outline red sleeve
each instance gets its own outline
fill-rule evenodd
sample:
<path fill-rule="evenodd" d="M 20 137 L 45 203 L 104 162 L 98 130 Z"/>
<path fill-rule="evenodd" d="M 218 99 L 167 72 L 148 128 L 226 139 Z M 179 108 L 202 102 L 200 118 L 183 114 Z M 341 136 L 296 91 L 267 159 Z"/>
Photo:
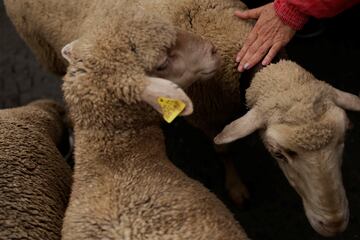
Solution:
<path fill-rule="evenodd" d="M 360 3 L 360 0 L 288 0 L 289 4 L 293 5 L 295 7 L 300 11 L 307 15 L 312 16 L 316 18 L 323 18 L 332 17 L 358 3 Z"/>
<path fill-rule="evenodd" d="M 292 28 L 296 30 L 300 30 L 305 24 L 308 20 L 309 16 L 308 15 L 303 13 L 296 8 L 296 6 L 289 4 L 288 0 L 274 0 L 274 5 L 275 11 L 279 18 L 286 24 Z"/>
<path fill-rule="evenodd" d="M 309 16 L 317 18 L 323 18 L 332 17 L 360 2 L 360 0 L 274 0 L 274 7 L 277 14 L 282 20 L 286 24 L 296 30 L 300 30 L 307 21 Z"/>

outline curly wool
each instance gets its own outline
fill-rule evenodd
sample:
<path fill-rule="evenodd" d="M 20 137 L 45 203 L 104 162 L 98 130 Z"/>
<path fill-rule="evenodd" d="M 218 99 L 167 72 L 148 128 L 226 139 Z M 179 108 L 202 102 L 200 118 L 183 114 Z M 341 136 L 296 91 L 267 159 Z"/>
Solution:
<path fill-rule="evenodd" d="M 170 162 L 166 155 L 165 144 L 159 122 L 159 116 L 142 103 L 127 104 L 120 101 L 116 94 L 117 86 L 126 87 L 124 75 L 120 75 L 116 82 L 108 78 L 99 78 L 91 66 L 87 68 L 86 59 L 78 65 L 85 65 L 82 71 L 69 71 L 64 80 L 64 93 L 74 124 L 75 144 L 75 168 L 73 190 L 64 221 L 64 226 L 62 231 L 64 240 L 97 239 L 190 239 L 247 239 L 246 235 L 240 226 L 222 203 L 211 193 L 199 183 L 190 179 Z M 78 50 L 75 45 L 74 51 Z"/>
<path fill-rule="evenodd" d="M 50 0 L 43 3 L 42 7 L 37 9 L 26 1 L 21 1 L 31 9 L 39 20 L 38 25 L 48 27 L 38 32 L 32 29 L 34 35 L 47 36 L 53 48 L 51 52 L 59 52 L 60 48 L 76 39 L 71 54 L 75 62 L 70 66 L 64 79 L 63 87 L 65 99 L 69 107 L 71 119 L 74 125 L 75 145 L 75 162 L 74 181 L 69 206 L 66 212 L 62 232 L 64 240 L 75 239 L 227 239 L 243 240 L 247 238 L 243 230 L 223 203 L 199 183 L 189 178 L 172 164 L 166 156 L 164 139 L 159 124 L 160 116 L 143 103 L 139 103 L 138 94 L 144 86 L 143 77 L 146 70 L 153 67 L 155 57 L 162 50 L 166 48 L 175 41 L 174 27 L 165 20 L 150 16 L 138 16 L 131 7 L 127 8 L 126 4 L 132 5 L 138 3 L 131 1 L 85 1 L 81 4 L 70 1 L 68 6 L 61 6 L 56 1 Z M 44 9 L 48 9 L 45 19 L 50 16 L 44 23 L 39 16 Z M 87 7 L 83 11 L 79 11 L 79 17 L 73 15 L 78 6 Z M 68 21 L 72 15 L 78 22 Z M 8 9 L 10 4 L 16 2 L 7 1 Z M 47 58 L 54 56 L 48 53 Z M 132 21 L 124 21 L 130 17 Z M 26 21 L 32 21 L 26 16 Z"/>
<path fill-rule="evenodd" d="M 182 29 L 199 35 L 212 42 L 217 48 L 222 58 L 223 63 L 218 75 L 209 81 L 196 83 L 187 91 L 194 103 L 194 114 L 188 118 L 193 124 L 206 131 L 208 135 L 213 136 L 220 131 L 225 124 L 237 117 L 243 106 L 239 101 L 240 97 L 238 80 L 241 74 L 237 71 L 234 62 L 234 57 L 243 44 L 253 25 L 253 21 L 243 21 L 234 16 L 234 10 L 247 8 L 241 1 L 235 0 L 218 1 L 214 0 L 183 0 L 175 2 L 171 0 L 161 0 L 147 1 L 143 0 L 129 1 L 98 0 L 94 1 L 74 1 L 66 2 L 51 0 L 41 3 L 41 7 L 29 0 L 5 0 L 5 6 L 10 17 L 18 31 L 44 65 L 54 72 L 61 75 L 65 74 L 67 65 L 61 56 L 60 49 L 65 45 L 76 39 L 80 38 L 90 32 L 94 33 L 90 38 L 97 38 L 100 45 L 110 45 L 104 41 L 113 41 L 112 38 L 121 38 L 129 45 L 123 45 L 123 49 L 134 50 L 122 55 L 118 55 L 116 59 L 123 63 L 120 67 L 132 66 L 132 78 L 127 82 L 134 82 L 134 88 L 122 89 L 119 93 L 124 92 L 126 102 L 136 101 L 138 92 L 142 90 L 141 81 L 144 72 L 152 67 L 152 60 L 157 51 L 173 41 L 170 37 L 172 30 L 159 28 L 155 31 L 149 32 L 146 27 L 155 19 L 131 28 L 126 20 L 142 18 L 141 14 L 148 13 L 149 18 L 156 18 L 158 22 L 164 22 L 168 26 L 174 25 Z M 142 39 L 145 34 L 151 34 L 147 41 L 133 44 L 134 40 Z M 105 60 L 110 55 L 110 51 L 104 51 Z M 107 62 L 101 66 L 110 67 L 111 63 Z M 94 49 L 102 50 L 94 45 Z M 107 72 L 104 77 L 111 75 Z M 137 65 L 138 69 L 134 72 Z"/>
<path fill-rule="evenodd" d="M 290 138 L 294 144 L 307 150 L 316 150 L 326 145 L 332 138 L 333 134 L 333 126 L 329 123 L 323 123 L 320 121 L 324 114 L 333 104 L 332 100 L 333 92 L 327 83 L 317 80 L 313 75 L 295 63 L 290 61 L 281 60 L 279 63 L 269 65 L 256 74 L 252 81 L 251 85 L 247 90 L 246 95 L 247 103 L 250 108 L 256 107 L 261 113 L 262 117 L 271 123 L 272 119 L 286 124 L 298 126 Z"/>
<path fill-rule="evenodd" d="M 62 120 L 63 109 L 53 102 L 47 101 L 42 101 L 18 108 L 1 110 L 0 117 L 0 224 L 0 239 L 61 239 L 61 233 L 62 221 L 70 193 L 71 177 L 71 170 L 59 152 L 56 146 L 60 141 L 64 128 Z"/>
<path fill-rule="evenodd" d="M 173 25 L 158 16 L 139 11 L 131 1 L 119 1 L 105 0 L 65 2 L 52 0 L 36 4 L 29 0 L 5 1 L 6 10 L 17 30 L 34 52 L 42 64 L 59 75 L 64 75 L 68 64 L 61 55 L 61 48 L 77 39 L 78 60 L 83 62 L 83 64 L 102 79 L 113 78 L 107 83 L 117 82 L 120 78 L 124 85 L 117 88 L 116 96 L 128 104 L 140 101 L 140 93 L 143 92 L 145 72 L 153 67 L 160 53 L 170 47 L 176 41 L 176 30 Z"/>

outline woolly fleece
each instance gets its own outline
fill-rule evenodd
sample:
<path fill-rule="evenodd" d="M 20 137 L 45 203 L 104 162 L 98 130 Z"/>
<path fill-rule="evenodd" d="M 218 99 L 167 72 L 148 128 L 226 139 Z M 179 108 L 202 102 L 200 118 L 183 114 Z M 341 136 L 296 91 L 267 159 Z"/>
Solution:
<path fill-rule="evenodd" d="M 333 105 L 334 92 L 330 86 L 326 83 L 318 80 L 310 73 L 295 63 L 290 61 L 282 60 L 276 64 L 272 64 L 264 68 L 256 74 L 252 81 L 251 85 L 247 90 L 246 95 L 247 103 L 250 108 L 256 107 L 259 111 L 262 118 L 267 119 L 268 123 L 274 120 L 288 125 L 299 126 L 292 133 L 291 140 L 292 144 L 305 150 L 316 150 L 326 145 L 332 139 L 334 126 L 327 122 L 322 122 L 321 120 L 325 112 Z"/>
<path fill-rule="evenodd" d="M 0 119 L 0 239 L 27 239 L 31 240 L 46 239 L 60 239 L 62 221 L 70 192 L 71 178 L 71 170 L 61 155 L 56 146 L 60 141 L 64 128 L 62 121 L 64 109 L 52 101 L 38 101 L 26 106 L 12 109 L 1 110 Z"/>

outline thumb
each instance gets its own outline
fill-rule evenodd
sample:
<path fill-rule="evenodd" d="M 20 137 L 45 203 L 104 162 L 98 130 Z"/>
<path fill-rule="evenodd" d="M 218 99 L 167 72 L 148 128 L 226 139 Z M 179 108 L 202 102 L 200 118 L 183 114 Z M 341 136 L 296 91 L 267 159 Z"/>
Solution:
<path fill-rule="evenodd" d="M 235 11 L 234 15 L 242 19 L 255 19 L 259 18 L 260 15 L 263 9 L 263 5 L 262 7 L 260 7 L 248 10 L 242 11 L 238 11 L 240 10 Z"/>

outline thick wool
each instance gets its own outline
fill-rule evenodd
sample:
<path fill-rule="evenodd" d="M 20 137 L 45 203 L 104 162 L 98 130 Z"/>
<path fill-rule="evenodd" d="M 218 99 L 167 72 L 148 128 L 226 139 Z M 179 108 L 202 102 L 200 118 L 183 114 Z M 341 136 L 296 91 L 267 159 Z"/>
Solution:
<path fill-rule="evenodd" d="M 137 100 L 140 96 L 140 91 L 134 94 L 129 90 L 132 86 L 145 84 L 142 72 L 152 65 L 156 57 L 175 40 L 175 29 L 169 24 L 144 15 L 131 21 L 117 25 L 123 29 L 120 35 L 114 26 L 106 22 L 99 24 L 99 30 L 87 34 L 85 40 L 74 45 L 71 51 L 73 61 L 70 65 L 64 80 L 63 88 L 65 97 L 74 126 L 75 142 L 75 166 L 74 181 L 69 206 L 64 220 L 63 239 L 226 239 L 247 239 L 245 233 L 221 201 L 199 183 L 189 178 L 172 164 L 166 156 L 164 139 L 160 126 L 161 117 L 148 105 Z M 124 46 L 124 38 L 127 45 L 131 39 L 131 45 Z M 111 32 L 111 37 L 104 36 Z M 116 61 L 110 62 L 115 57 Z M 102 31 L 106 26 L 106 32 Z"/>
<path fill-rule="evenodd" d="M 20 34 L 29 45 L 43 64 L 56 73 L 61 75 L 65 74 L 67 64 L 62 58 L 60 52 L 62 47 L 74 40 L 81 38 L 91 39 L 99 35 L 98 41 L 112 41 L 114 36 L 123 38 L 125 44 L 121 49 L 132 49 L 125 59 L 111 59 L 122 61 L 126 65 L 138 65 L 138 72 L 145 69 L 151 69 L 151 61 L 154 53 L 151 49 L 157 48 L 152 44 L 159 44 L 168 45 L 169 36 L 163 36 L 164 30 L 157 31 L 150 41 L 134 44 L 132 39 L 137 39 L 137 35 L 147 31 L 142 31 L 146 24 L 131 28 L 126 23 L 129 19 L 133 20 L 145 12 L 170 24 L 174 24 L 184 30 L 200 35 L 209 40 L 216 46 L 223 60 L 223 64 L 217 77 L 209 81 L 196 83 L 187 91 L 194 103 L 195 111 L 189 119 L 193 124 L 202 129 L 211 137 L 218 133 L 226 123 L 236 118 L 243 107 L 240 103 L 239 82 L 240 73 L 238 73 L 234 64 L 234 58 L 237 52 L 241 47 L 252 27 L 252 21 L 243 21 L 234 16 L 234 10 L 247 8 L 241 1 L 235 0 L 218 1 L 214 0 L 183 0 L 179 1 L 163 0 L 148 1 L 144 0 L 128 1 L 97 0 L 93 1 L 59 1 L 53 0 L 43 1 L 35 4 L 30 0 L 5 0 L 6 9 L 10 17 Z M 142 73 L 133 73 L 133 78 L 138 80 L 142 78 Z M 132 92 L 140 92 L 142 87 L 136 88 Z M 139 81 L 131 81 L 139 85 Z"/>
<path fill-rule="evenodd" d="M 53 101 L 38 101 L 27 106 L 11 109 L 0 110 L 0 239 L 26 239 L 30 240 L 47 239 L 60 239 L 62 223 L 70 192 L 71 178 L 71 170 L 57 148 L 64 130 L 62 119 L 65 111 Z"/>
<path fill-rule="evenodd" d="M 63 239 L 206 239 L 247 239 L 243 230 L 223 204 L 211 193 L 199 183 L 189 178 L 172 164 L 166 156 L 163 136 L 160 127 L 150 125 L 136 130 L 118 131 L 111 134 L 101 131 L 83 131 L 75 130 L 76 148 L 76 162 L 73 189 L 69 205 L 64 222 Z"/>
<path fill-rule="evenodd" d="M 138 101 L 143 90 L 145 72 L 153 68 L 160 51 L 164 51 L 176 41 L 176 29 L 170 24 L 164 24 L 164 21 L 156 16 L 148 15 L 139 12 L 130 1 L 125 1 L 95 0 L 97 1 L 72 2 L 51 0 L 35 4 L 31 1 L 5 1 L 7 12 L 20 34 L 29 45 L 42 63 L 57 74 L 65 75 L 67 64 L 61 55 L 61 49 L 72 41 L 77 40 L 78 50 L 83 59 L 92 58 L 91 62 L 86 60 L 87 67 L 91 68 L 93 72 L 105 78 L 113 78 L 107 83 L 112 84 L 120 79 L 124 82 L 123 87 L 115 89 L 115 94 L 128 103 Z M 97 65 L 92 64 L 96 55 Z M 144 38 L 145 34 L 153 34 Z"/>
<path fill-rule="evenodd" d="M 174 23 L 182 29 L 199 35 L 212 42 L 216 47 L 222 59 L 222 66 L 217 76 L 210 80 L 205 82 L 195 82 L 187 91 L 194 104 L 194 113 L 188 119 L 193 125 L 203 130 L 206 134 L 212 138 L 230 121 L 237 118 L 244 107 L 240 102 L 240 90 L 239 79 L 241 75 L 237 70 L 234 60 L 237 53 L 242 46 L 253 25 L 253 21 L 243 21 L 233 15 L 236 10 L 247 8 L 241 1 L 235 0 L 227 0 L 223 1 L 211 0 L 183 0 L 174 2 L 170 0 L 157 0 L 153 1 L 139 0 L 138 5 L 143 9 L 150 12 L 156 12 L 167 20 Z"/>
<path fill-rule="evenodd" d="M 82 34 L 81 28 L 83 21 L 86 17 L 93 3 L 92 1 L 60 1 L 52 0 L 40 2 L 40 1 L 35 2 L 30 0 L 5 0 L 4 2 L 7 13 L 21 36 L 30 47 L 40 62 L 50 70 L 59 74 L 64 75 L 66 70 L 66 64 L 61 55 L 61 48 L 66 44 L 77 38 Z"/>
<path fill-rule="evenodd" d="M 269 122 L 273 120 L 294 126 L 299 125 L 292 133 L 291 140 L 293 144 L 306 150 L 316 150 L 326 145 L 332 139 L 334 126 L 327 122 L 320 121 L 324 114 L 330 107 L 334 105 L 333 101 L 334 95 L 333 91 L 327 83 L 318 80 L 310 73 L 295 63 L 290 61 L 281 60 L 279 63 L 269 65 L 256 74 L 251 83 L 251 85 L 247 90 L 246 95 L 247 103 L 250 108 L 256 107 L 261 114 L 261 116 Z"/>

